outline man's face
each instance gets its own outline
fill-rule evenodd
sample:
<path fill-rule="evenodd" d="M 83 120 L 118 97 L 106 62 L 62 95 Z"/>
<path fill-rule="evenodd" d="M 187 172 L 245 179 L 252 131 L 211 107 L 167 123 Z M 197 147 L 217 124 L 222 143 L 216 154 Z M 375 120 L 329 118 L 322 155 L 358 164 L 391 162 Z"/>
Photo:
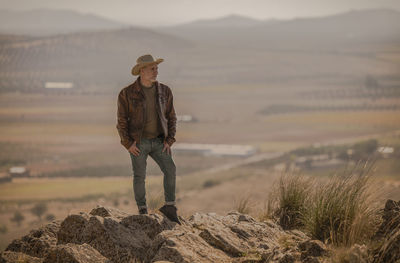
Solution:
<path fill-rule="evenodd" d="M 145 67 L 141 69 L 140 74 L 142 79 L 148 80 L 153 82 L 157 80 L 156 79 L 158 74 L 158 65 L 156 64 L 152 65 L 150 65 Z"/>

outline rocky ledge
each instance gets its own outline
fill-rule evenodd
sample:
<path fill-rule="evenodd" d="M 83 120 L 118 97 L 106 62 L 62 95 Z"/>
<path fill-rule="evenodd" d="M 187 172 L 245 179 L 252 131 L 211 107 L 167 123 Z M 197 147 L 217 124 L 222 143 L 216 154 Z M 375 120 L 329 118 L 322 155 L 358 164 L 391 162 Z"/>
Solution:
<path fill-rule="evenodd" d="M 62 221 L 55 221 L 31 232 L 27 235 L 12 242 L 0 256 L 0 263 L 12 262 L 39 263 L 99 263 L 172 262 L 176 263 L 187 262 L 213 262 L 254 263 L 271 262 L 280 263 L 303 262 L 311 263 L 330 262 L 330 250 L 320 241 L 311 239 L 299 230 L 285 230 L 273 221 L 258 222 L 249 215 L 233 212 L 223 216 L 212 213 L 197 213 L 186 219 L 181 218 L 182 225 L 177 224 L 158 214 L 142 215 L 130 215 L 113 208 L 98 206 L 89 213 L 71 214 Z M 356 245 L 348 249 L 347 262 L 395 263 L 400 261 L 400 202 L 388 200 L 382 212 L 382 224 L 371 242 L 380 245 L 371 247 Z"/>
<path fill-rule="evenodd" d="M 70 215 L 62 221 L 55 221 L 31 232 L 27 235 L 12 242 L 1 255 L 0 262 L 18 262 L 65 263 L 77 262 L 81 263 L 120 262 L 241 262 L 322 262 L 323 257 L 329 254 L 324 244 L 316 240 L 312 240 L 303 233 L 296 230 L 286 231 L 272 221 L 259 222 L 250 216 L 236 212 L 232 212 L 222 216 L 212 213 L 196 213 L 186 220 L 181 217 L 182 225 L 177 225 L 159 214 L 141 215 L 131 215 L 109 207 L 96 207 L 89 214 L 84 212 Z"/>

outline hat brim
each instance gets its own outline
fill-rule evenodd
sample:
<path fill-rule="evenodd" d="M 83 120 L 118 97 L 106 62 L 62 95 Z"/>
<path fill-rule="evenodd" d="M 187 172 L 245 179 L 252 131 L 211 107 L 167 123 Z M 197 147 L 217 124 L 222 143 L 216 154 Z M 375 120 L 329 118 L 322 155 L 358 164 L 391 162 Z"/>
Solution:
<path fill-rule="evenodd" d="M 164 59 L 160 58 L 161 59 L 157 59 L 157 60 L 152 62 L 148 62 L 137 64 L 133 67 L 131 71 L 132 75 L 139 75 L 141 67 L 142 68 L 150 65 L 157 64 L 158 64 L 164 61 Z"/>

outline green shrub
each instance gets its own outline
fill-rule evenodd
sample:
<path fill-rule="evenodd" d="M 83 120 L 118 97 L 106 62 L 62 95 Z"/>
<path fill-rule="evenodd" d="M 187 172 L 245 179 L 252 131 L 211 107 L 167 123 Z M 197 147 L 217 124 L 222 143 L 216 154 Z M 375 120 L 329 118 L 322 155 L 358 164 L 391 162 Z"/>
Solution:
<path fill-rule="evenodd" d="M 20 226 L 22 221 L 25 219 L 25 218 L 21 212 L 20 211 L 16 211 L 15 210 L 14 215 L 10 220 L 13 222 L 17 223 L 18 226 Z"/>
<path fill-rule="evenodd" d="M 39 219 L 40 220 L 41 220 L 41 216 L 48 210 L 47 204 L 43 202 L 39 203 L 38 203 L 33 206 L 30 211 L 31 211 L 32 214 L 36 215 Z"/>
<path fill-rule="evenodd" d="M 212 179 L 208 179 L 210 180 L 206 180 L 203 184 L 203 188 L 208 188 L 219 184 L 220 182 L 216 180 Z"/>
<path fill-rule="evenodd" d="M 0 225 L 0 233 L 2 234 L 6 234 L 8 231 L 8 229 L 6 225 Z"/>

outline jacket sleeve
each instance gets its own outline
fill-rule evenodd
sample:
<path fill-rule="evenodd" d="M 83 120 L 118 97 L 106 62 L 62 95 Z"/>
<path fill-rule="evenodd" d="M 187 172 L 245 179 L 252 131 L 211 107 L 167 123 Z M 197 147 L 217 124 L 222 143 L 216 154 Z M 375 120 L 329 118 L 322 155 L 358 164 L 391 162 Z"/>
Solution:
<path fill-rule="evenodd" d="M 128 129 L 128 106 L 125 94 L 124 95 L 124 90 L 121 90 L 121 91 L 118 96 L 118 100 L 117 105 L 118 103 L 117 116 L 117 123 L 116 127 L 118 131 L 120 137 L 120 141 L 123 146 L 127 149 L 131 148 L 130 147 L 134 142 L 134 140 L 129 136 Z"/>
<path fill-rule="evenodd" d="M 170 88 L 168 88 L 168 92 L 169 94 L 168 98 L 167 107 L 166 117 L 168 121 L 168 135 L 166 139 L 166 142 L 171 146 L 176 141 L 175 137 L 176 131 L 176 125 L 177 119 L 175 111 L 173 104 L 173 96 L 172 92 Z"/>

